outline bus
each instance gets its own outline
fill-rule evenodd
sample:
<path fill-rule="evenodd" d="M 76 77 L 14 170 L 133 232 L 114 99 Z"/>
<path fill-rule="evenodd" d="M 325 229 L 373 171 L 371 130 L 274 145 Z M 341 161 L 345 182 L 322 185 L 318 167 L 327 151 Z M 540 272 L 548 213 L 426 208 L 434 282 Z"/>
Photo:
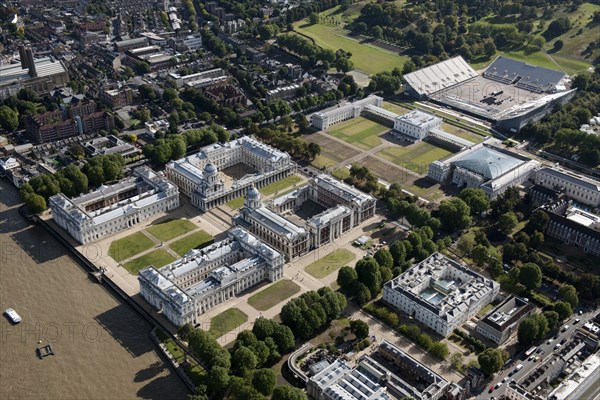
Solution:
<path fill-rule="evenodd" d="M 528 350 L 525 352 L 525 356 L 528 357 L 533 354 L 536 350 L 537 348 L 534 346 L 532 347 Z"/>

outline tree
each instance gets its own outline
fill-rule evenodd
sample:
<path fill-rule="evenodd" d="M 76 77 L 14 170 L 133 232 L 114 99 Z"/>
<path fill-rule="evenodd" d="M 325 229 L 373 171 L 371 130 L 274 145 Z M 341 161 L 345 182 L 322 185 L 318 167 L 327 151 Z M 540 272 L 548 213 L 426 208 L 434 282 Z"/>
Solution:
<path fill-rule="evenodd" d="M 576 288 L 573 286 L 568 284 L 564 284 L 560 286 L 557 295 L 557 299 L 564 301 L 570 304 L 573 309 L 578 305 L 579 301 Z"/>
<path fill-rule="evenodd" d="M 476 264 L 480 267 L 482 267 L 487 261 L 490 255 L 489 256 L 488 248 L 482 245 L 478 245 L 473 248 L 473 249 L 471 253 L 471 257 Z"/>
<path fill-rule="evenodd" d="M 43 196 L 33 193 L 32 193 L 24 197 L 25 203 L 28 209 L 31 213 L 38 214 L 42 212 L 47 209 L 47 204 L 45 199 Z"/>
<path fill-rule="evenodd" d="M 496 52 L 496 46 L 493 41 L 492 39 L 486 39 L 484 42 L 484 51 L 485 55 L 489 58 L 493 56 Z"/>
<path fill-rule="evenodd" d="M 257 359 L 255 355 L 252 350 L 246 347 L 241 347 L 236 350 L 232 353 L 231 361 L 232 371 L 238 375 L 243 377 L 248 376 L 249 372 L 255 369 L 257 365 Z"/>
<path fill-rule="evenodd" d="M 358 340 L 362 340 L 369 336 L 369 328 L 368 324 L 361 320 L 352 320 L 350 324 L 350 331 L 355 335 Z"/>
<path fill-rule="evenodd" d="M 376 260 L 380 267 L 392 268 L 394 264 L 394 260 L 392 254 L 387 249 L 383 248 L 379 250 L 374 254 L 375 261 Z"/>
<path fill-rule="evenodd" d="M 191 323 L 187 323 L 178 328 L 178 335 L 181 340 L 187 341 L 190 335 L 194 330 L 194 328 Z"/>
<path fill-rule="evenodd" d="M 553 309 L 558 315 L 559 317 L 559 321 L 563 321 L 569 318 L 573 313 L 572 306 L 568 303 L 563 301 L 559 301 L 554 304 Z"/>
<path fill-rule="evenodd" d="M 558 313 L 554 311 L 544 311 L 543 314 L 547 321 L 549 331 L 551 331 L 555 329 L 558 325 L 559 317 Z"/>
<path fill-rule="evenodd" d="M 523 319 L 519 325 L 519 329 L 517 333 L 517 337 L 520 344 L 525 346 L 532 342 L 537 338 L 539 331 L 538 323 L 535 319 L 531 317 L 523 318 Z"/>
<path fill-rule="evenodd" d="M 485 211 L 489 210 L 490 204 L 489 200 L 486 194 L 482 189 L 476 188 L 466 188 L 460 192 L 459 196 L 469 207 L 472 215 L 479 215 Z"/>
<path fill-rule="evenodd" d="M 438 211 L 438 217 L 440 220 L 444 229 L 445 230 L 450 232 L 465 229 L 471 224 L 470 209 L 468 205 L 460 198 L 454 198 L 450 200 L 443 200 L 440 204 Z"/>
<path fill-rule="evenodd" d="M 335 62 L 336 71 L 346 73 L 350 71 L 354 68 L 353 62 L 347 58 L 345 57 L 339 57 Z"/>
<path fill-rule="evenodd" d="M 401 265 L 405 260 L 406 254 L 406 250 L 401 240 L 398 240 L 394 242 L 390 248 L 390 252 L 392 256 L 394 261 L 394 265 Z"/>
<path fill-rule="evenodd" d="M 417 338 L 416 341 L 419 345 L 427 350 L 432 346 L 433 342 L 433 341 L 429 335 L 425 333 L 420 333 Z"/>
<path fill-rule="evenodd" d="M 319 15 L 317 13 L 313 12 L 309 15 L 309 21 L 311 24 L 315 24 L 319 23 Z"/>
<path fill-rule="evenodd" d="M 366 258 L 362 259 L 356 263 L 356 269 L 358 280 L 363 283 L 367 286 L 372 296 L 376 295 L 380 292 L 382 285 L 382 280 L 380 271 L 379 266 L 376 260 L 370 256 Z"/>
<path fill-rule="evenodd" d="M 464 357 L 461 352 L 454 352 L 451 357 L 450 360 L 450 364 L 454 369 L 459 370 L 462 368 Z"/>
<path fill-rule="evenodd" d="M 479 354 L 478 361 L 480 365 L 480 369 L 487 375 L 491 375 L 499 371 L 502 367 L 504 363 L 502 353 L 500 349 L 496 349 L 488 348 Z"/>
<path fill-rule="evenodd" d="M 345 266 L 340 269 L 338 273 L 337 282 L 343 292 L 350 295 L 355 287 L 355 284 L 357 280 L 357 274 L 355 269 L 349 266 Z"/>
<path fill-rule="evenodd" d="M 294 335 L 292 331 L 288 326 L 277 324 L 274 330 L 272 337 L 276 344 L 278 348 L 279 354 L 286 354 L 294 348 L 295 344 L 295 339 Z"/>
<path fill-rule="evenodd" d="M 518 218 L 514 212 L 508 212 L 501 215 L 498 220 L 497 227 L 499 231 L 506 235 L 510 234 L 515 227 L 517 226 L 518 222 Z"/>
<path fill-rule="evenodd" d="M 210 370 L 206 377 L 206 383 L 208 391 L 213 394 L 220 393 L 226 390 L 229 384 L 230 378 L 228 369 L 221 366 L 213 366 Z"/>
<path fill-rule="evenodd" d="M 285 385 L 287 386 L 278 386 L 274 389 L 273 394 L 271 398 L 273 400 L 309 400 L 306 394 L 303 390 Z"/>
<path fill-rule="evenodd" d="M 429 351 L 433 356 L 439 358 L 437 359 L 445 360 L 449 354 L 449 351 L 447 346 L 446 343 L 439 342 L 435 342 L 429 347 Z"/>
<path fill-rule="evenodd" d="M 264 340 L 268 337 L 272 336 L 275 330 L 276 322 L 269 319 L 262 317 L 258 317 L 255 321 L 252 332 L 258 340 Z"/>
<path fill-rule="evenodd" d="M 18 114 L 11 108 L 4 104 L 0 109 L 0 126 L 4 129 L 9 132 L 13 132 L 18 128 L 19 122 Z"/>
<path fill-rule="evenodd" d="M 364 284 L 362 282 L 358 282 L 358 285 L 356 291 L 356 300 L 360 306 L 362 306 L 371 300 L 372 296 L 370 291 L 368 287 Z"/>
<path fill-rule="evenodd" d="M 475 245 L 475 241 L 473 237 L 470 235 L 463 235 L 458 241 L 456 247 L 457 245 L 457 249 L 463 253 L 463 255 L 470 254 L 473 249 Z"/>
<path fill-rule="evenodd" d="M 264 369 L 260 369 L 255 371 L 252 378 L 252 385 L 257 391 L 266 396 L 270 396 L 273 392 L 274 388 L 276 384 L 276 376 L 274 371 L 268 367 Z"/>
<path fill-rule="evenodd" d="M 519 282 L 525 286 L 529 290 L 537 289 L 541 286 L 541 282 L 542 274 L 540 269 L 538 265 L 534 263 L 527 263 L 521 267 L 519 274 Z"/>

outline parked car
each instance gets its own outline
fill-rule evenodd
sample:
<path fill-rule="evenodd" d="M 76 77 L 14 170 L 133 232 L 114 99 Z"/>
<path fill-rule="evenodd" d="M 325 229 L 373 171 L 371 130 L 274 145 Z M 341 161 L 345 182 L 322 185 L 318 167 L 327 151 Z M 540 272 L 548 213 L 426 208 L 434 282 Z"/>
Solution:
<path fill-rule="evenodd" d="M 11 308 L 7 308 L 5 311 L 5 313 L 9 320 L 15 324 L 20 323 L 22 320 L 18 313 L 13 309 Z"/>

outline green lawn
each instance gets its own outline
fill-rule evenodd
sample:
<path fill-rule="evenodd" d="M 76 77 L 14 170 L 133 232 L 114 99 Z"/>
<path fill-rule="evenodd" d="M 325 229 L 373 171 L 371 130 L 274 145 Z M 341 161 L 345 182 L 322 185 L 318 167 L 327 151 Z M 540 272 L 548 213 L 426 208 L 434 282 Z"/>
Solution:
<path fill-rule="evenodd" d="M 327 168 L 337 164 L 335 161 L 323 155 L 317 155 L 313 161 L 310 163 L 317 168 L 321 169 L 322 168 Z"/>
<path fill-rule="evenodd" d="M 376 154 L 396 164 L 407 168 L 420 174 L 424 174 L 427 172 L 429 164 L 433 161 L 441 159 L 453 153 L 445 149 L 426 142 L 421 141 L 407 146 L 394 146 L 386 148 L 378 153 Z"/>
<path fill-rule="evenodd" d="M 350 170 L 347 168 L 339 168 L 334 171 L 330 174 L 333 176 L 337 179 L 339 180 L 343 180 L 349 177 L 350 177 Z"/>
<path fill-rule="evenodd" d="M 126 269 L 133 275 L 137 275 L 140 270 L 151 265 L 158 268 L 175 261 L 175 257 L 174 257 L 163 249 L 158 249 L 126 263 L 122 266 Z"/>
<path fill-rule="evenodd" d="M 305 267 L 305 271 L 315 278 L 323 278 L 336 271 L 350 262 L 355 259 L 355 254 L 348 250 L 344 249 L 339 249 Z"/>
<path fill-rule="evenodd" d="M 440 184 L 435 184 L 428 187 L 424 187 L 414 184 L 407 187 L 406 186 L 406 190 L 418 196 L 431 201 L 435 201 L 439 199 L 444 195 L 440 188 Z"/>
<path fill-rule="evenodd" d="M 300 291 L 300 287 L 290 280 L 281 280 L 255 294 L 248 299 L 248 304 L 259 311 L 265 311 L 276 305 L 286 299 L 292 296 L 296 293 Z"/>
<path fill-rule="evenodd" d="M 299 32 L 314 39 L 319 46 L 336 51 L 339 49 L 343 49 L 352 53 L 351 61 L 354 63 L 355 68 L 368 74 L 372 74 L 384 71 L 390 71 L 396 67 L 402 68 L 404 63 L 408 58 L 367 43 L 360 43 L 359 40 L 347 37 L 346 32 L 342 28 L 321 24 L 308 24 L 306 19 L 298 22 L 294 23 L 294 29 Z"/>
<path fill-rule="evenodd" d="M 479 143 L 483 141 L 486 137 L 482 136 L 478 134 L 460 127 L 444 122 L 442 125 L 442 130 L 446 132 L 450 133 L 456 136 L 470 141 L 474 143 Z"/>
<path fill-rule="evenodd" d="M 108 253 L 114 260 L 118 262 L 133 256 L 151 248 L 154 246 L 154 242 L 141 232 L 138 232 L 112 242 L 109 248 Z"/>
<path fill-rule="evenodd" d="M 158 239 L 162 241 L 167 241 L 177 237 L 181 235 L 191 231 L 198 227 L 188 220 L 182 219 L 177 220 L 172 220 L 160 223 L 161 224 L 154 225 L 147 228 L 148 232 Z"/>
<path fill-rule="evenodd" d="M 243 196 L 240 196 L 226 203 L 226 205 L 235 210 L 236 209 L 241 209 L 244 204 L 244 200 L 245 200 Z"/>
<path fill-rule="evenodd" d="M 383 108 L 389 111 L 396 113 L 400 115 L 407 113 L 411 110 L 402 106 L 385 101 L 383 104 Z"/>
<path fill-rule="evenodd" d="M 336 125 L 335 128 L 331 129 L 328 133 L 346 142 L 354 145 L 362 149 L 367 150 L 375 147 L 381 144 L 379 136 L 390 129 L 364 117 L 359 117 Z"/>
<path fill-rule="evenodd" d="M 169 244 L 170 248 L 177 253 L 182 256 L 192 249 L 204 247 L 214 242 L 214 237 L 202 230 L 201 231 L 193 233 L 185 237 L 174 242 Z"/>
<path fill-rule="evenodd" d="M 224 311 L 211 319 L 211 323 L 209 331 L 215 338 L 218 338 L 234 329 L 248 321 L 248 317 L 245 313 L 240 310 L 236 308 L 232 308 Z"/>
<path fill-rule="evenodd" d="M 481 317 L 485 316 L 485 314 L 493 308 L 495 307 L 491 304 L 488 304 L 478 312 L 478 316 Z"/>
<path fill-rule="evenodd" d="M 300 177 L 296 175 L 291 175 L 278 181 L 272 183 L 258 190 L 264 195 L 267 196 L 280 191 L 286 188 L 298 183 L 302 181 Z"/>

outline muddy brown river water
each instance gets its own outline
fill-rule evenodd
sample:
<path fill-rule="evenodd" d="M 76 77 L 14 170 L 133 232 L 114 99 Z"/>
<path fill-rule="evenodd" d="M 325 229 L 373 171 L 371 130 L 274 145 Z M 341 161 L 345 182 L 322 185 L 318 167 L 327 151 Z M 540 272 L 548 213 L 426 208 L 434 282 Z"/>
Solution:
<path fill-rule="evenodd" d="M 101 285 L 93 281 L 83 269 L 70 258 L 66 249 L 40 227 L 29 223 L 19 215 L 18 208 L 21 204 L 17 190 L 4 178 L 0 178 L 0 310 L 13 307 L 24 319 L 19 325 L 12 325 L 4 315 L 0 318 L 0 399 L 186 399 L 189 392 L 175 372 L 164 363 L 149 336 L 151 325 L 114 294 Z M 39 340 L 52 344 L 55 354 L 40 360 L 36 355 L 36 347 Z"/>

